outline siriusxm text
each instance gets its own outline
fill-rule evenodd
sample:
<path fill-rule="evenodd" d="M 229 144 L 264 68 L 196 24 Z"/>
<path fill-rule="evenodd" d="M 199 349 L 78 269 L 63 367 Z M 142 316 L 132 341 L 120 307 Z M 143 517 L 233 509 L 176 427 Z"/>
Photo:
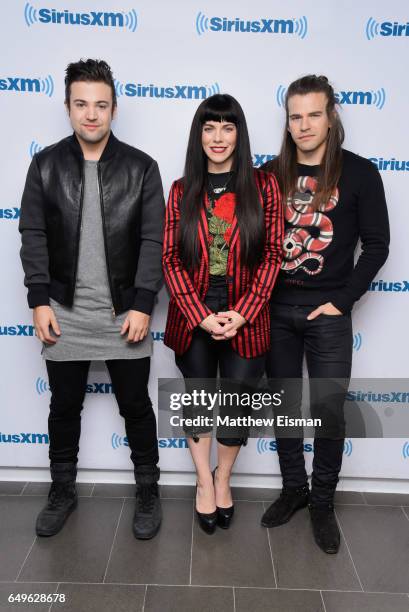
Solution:
<path fill-rule="evenodd" d="M 38 13 L 39 17 L 39 22 L 46 24 L 52 23 L 53 24 L 78 25 L 86 26 L 111 27 L 125 27 L 125 14 L 118 12 L 102 12 L 91 11 L 87 13 L 72 12 L 67 10 L 59 11 L 55 9 L 41 8 Z"/>
<path fill-rule="evenodd" d="M 245 20 L 237 18 L 233 19 L 217 17 L 212 17 L 210 20 L 209 30 L 216 32 L 243 32 L 260 33 L 283 34 L 293 34 L 295 31 L 295 22 L 291 19 L 271 19 L 263 18 L 259 20 Z"/>

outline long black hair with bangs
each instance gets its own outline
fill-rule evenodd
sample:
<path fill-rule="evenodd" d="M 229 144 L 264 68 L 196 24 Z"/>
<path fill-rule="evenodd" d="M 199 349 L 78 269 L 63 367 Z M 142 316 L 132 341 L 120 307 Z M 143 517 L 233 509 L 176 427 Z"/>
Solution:
<path fill-rule="evenodd" d="M 184 191 L 180 207 L 181 211 L 179 235 L 178 239 L 181 259 L 185 268 L 189 271 L 199 264 L 199 250 L 197 232 L 197 226 L 208 179 L 208 159 L 202 147 L 202 133 L 204 124 L 208 121 L 227 122 L 235 124 L 237 131 L 237 141 L 233 156 L 233 166 L 236 201 L 236 213 L 240 234 L 241 254 L 241 263 L 253 270 L 259 262 L 264 249 L 265 235 L 263 210 L 259 200 L 252 162 L 247 124 L 242 108 L 235 98 L 227 94 L 216 94 L 206 99 L 199 105 L 192 122 L 188 143 L 183 181 Z"/>

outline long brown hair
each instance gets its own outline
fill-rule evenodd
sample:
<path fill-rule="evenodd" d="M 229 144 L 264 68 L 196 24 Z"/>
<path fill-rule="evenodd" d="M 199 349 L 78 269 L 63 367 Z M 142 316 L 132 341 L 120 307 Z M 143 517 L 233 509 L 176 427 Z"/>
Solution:
<path fill-rule="evenodd" d="M 296 146 L 288 129 L 289 119 L 288 100 L 295 95 L 305 95 L 311 93 L 324 93 L 327 98 L 326 112 L 331 121 L 331 126 L 328 132 L 326 148 L 318 177 L 318 186 L 311 205 L 317 209 L 322 202 L 327 202 L 339 180 L 342 169 L 342 151 L 341 147 L 344 140 L 344 129 L 336 108 L 337 102 L 334 91 L 326 76 L 307 75 L 291 83 L 287 91 L 285 100 L 286 120 L 280 153 L 271 163 L 270 169 L 276 174 L 280 187 L 284 204 L 294 192 L 297 181 L 297 153 Z"/>

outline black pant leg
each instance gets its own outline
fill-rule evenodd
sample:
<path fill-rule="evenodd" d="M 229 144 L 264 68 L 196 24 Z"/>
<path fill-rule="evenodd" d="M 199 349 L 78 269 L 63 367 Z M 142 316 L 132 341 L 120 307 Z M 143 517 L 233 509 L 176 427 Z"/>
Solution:
<path fill-rule="evenodd" d="M 298 326 L 299 315 L 298 308 L 292 305 L 271 303 L 271 349 L 267 355 L 266 366 L 267 378 L 274 380 L 280 379 L 285 390 L 284 399 L 284 410 L 280 409 L 279 413 L 291 416 L 300 414 L 302 395 L 302 367 L 304 351 L 304 340 L 302 327 Z M 308 481 L 305 467 L 303 437 L 303 431 L 291 433 L 291 437 L 280 437 L 278 428 L 276 428 L 276 438 L 277 450 L 284 487 L 296 488 L 305 486 Z M 275 411 L 276 417 L 279 411 Z"/>
<path fill-rule="evenodd" d="M 344 420 L 343 407 L 351 373 L 353 334 L 350 314 L 345 315 L 321 315 L 306 325 L 305 346 L 307 363 L 310 379 L 311 412 L 313 417 L 323 417 L 323 423 L 327 412 L 330 417 L 326 427 L 331 436 L 325 437 L 315 436 L 312 481 L 311 504 L 325 504 L 332 503 L 342 464 L 344 445 Z"/>
<path fill-rule="evenodd" d="M 225 393 L 247 393 L 251 395 L 264 373 L 266 356 L 264 355 L 252 358 L 244 358 L 234 351 L 231 345 L 231 341 L 223 341 L 220 351 L 220 356 L 219 360 L 220 366 L 221 390 Z M 217 435 L 218 442 L 227 446 L 240 446 L 247 443 L 248 435 L 248 427 L 239 427 L 227 429 L 229 435 L 225 435 L 225 427 L 219 428 Z M 239 406 L 233 405 L 220 406 L 219 411 L 220 417 L 229 416 L 230 418 L 241 417 L 245 417 L 249 415 L 256 416 L 251 410 L 251 407 Z"/>
<path fill-rule="evenodd" d="M 51 462 L 59 463 L 70 462 L 77 462 L 81 429 L 81 411 L 83 406 L 90 361 L 56 361 L 46 360 L 46 364 L 51 392 L 50 412 L 48 420 L 49 442 L 49 457 Z"/>
<path fill-rule="evenodd" d="M 218 368 L 218 360 L 219 348 L 216 341 L 213 340 L 209 334 L 200 328 L 198 328 L 194 331 L 191 343 L 187 351 L 182 355 L 175 355 L 176 364 L 182 373 L 185 380 L 185 389 L 187 393 L 192 393 L 196 390 L 199 392 L 203 390 L 208 393 L 215 393 L 217 390 L 216 380 Z M 189 419 L 200 417 L 212 419 L 215 415 L 213 410 L 208 410 L 207 406 L 183 406 L 183 419 Z M 188 437 L 192 437 L 197 440 L 199 434 L 208 434 L 213 430 L 212 426 L 205 425 L 191 426 L 184 425 L 183 428 Z M 197 383 L 193 379 L 200 379 Z"/>
<path fill-rule="evenodd" d="M 148 390 L 148 384 L 150 369 L 150 357 L 138 359 L 107 360 L 106 363 L 111 379 L 120 414 L 125 418 L 125 428 L 131 453 L 131 459 L 134 466 L 158 464 L 159 459 L 156 426 L 156 420 Z"/>

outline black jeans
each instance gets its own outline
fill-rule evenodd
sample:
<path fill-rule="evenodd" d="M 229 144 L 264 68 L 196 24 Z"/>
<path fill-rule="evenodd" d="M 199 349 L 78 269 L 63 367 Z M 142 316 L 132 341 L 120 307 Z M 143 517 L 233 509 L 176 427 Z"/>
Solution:
<path fill-rule="evenodd" d="M 320 384 L 318 380 L 314 385 L 314 379 L 342 379 L 347 386 L 351 374 L 353 337 L 350 313 L 339 315 L 321 315 L 310 321 L 305 317 L 317 307 L 271 303 L 271 350 L 267 358 L 266 370 L 268 378 L 283 378 L 300 379 L 299 393 L 301 393 L 302 365 L 305 353 L 310 383 L 311 416 L 326 409 L 320 402 Z M 312 480 L 311 503 L 316 504 L 332 503 L 341 467 L 344 445 L 344 434 L 337 436 L 315 438 Z M 277 437 L 277 448 L 284 487 L 301 487 L 307 484 L 307 476 L 305 468 L 302 437 Z M 343 418 L 343 402 L 345 397 L 341 394 L 331 407 L 337 414 L 338 421 Z"/>
<path fill-rule="evenodd" d="M 213 379 L 213 381 L 202 381 L 207 392 L 215 392 L 216 388 L 215 381 L 219 369 L 221 381 L 221 390 L 226 393 L 232 392 L 241 393 L 245 392 L 250 393 L 254 390 L 254 386 L 263 376 L 265 368 L 265 355 L 249 359 L 242 357 L 233 350 L 229 340 L 215 341 L 210 335 L 199 327 L 194 331 L 192 341 L 188 349 L 183 355 L 175 357 L 176 363 L 186 380 L 187 391 L 197 387 L 197 385 L 189 385 L 188 379 L 194 378 L 201 379 Z M 224 311 L 228 309 L 227 288 L 225 277 L 212 279 L 205 301 L 213 312 Z M 218 429 L 217 441 L 227 446 L 239 446 L 247 443 L 248 431 L 247 427 L 228 428 L 229 435 L 224 436 L 223 432 L 227 431 L 223 427 Z M 232 417 L 245 416 L 243 409 L 230 406 L 219 406 L 219 413 L 221 417 L 226 416 Z M 207 432 L 210 428 L 203 427 L 194 429 L 184 428 L 188 436 Z M 184 410 L 184 416 L 191 417 L 198 414 L 205 415 L 206 410 Z M 237 381 L 243 381 L 239 385 Z"/>
<path fill-rule="evenodd" d="M 140 359 L 108 360 L 106 364 L 111 378 L 113 390 L 119 407 L 119 411 L 125 420 L 125 427 L 131 454 L 131 459 L 135 467 L 142 465 L 155 464 L 159 461 L 156 428 L 156 419 L 148 392 L 148 383 L 150 368 L 150 357 Z M 49 457 L 52 462 L 77 462 L 81 425 L 81 414 L 85 394 L 90 361 L 54 361 L 46 360 L 51 394 L 50 412 L 48 422 L 50 446 Z"/>

